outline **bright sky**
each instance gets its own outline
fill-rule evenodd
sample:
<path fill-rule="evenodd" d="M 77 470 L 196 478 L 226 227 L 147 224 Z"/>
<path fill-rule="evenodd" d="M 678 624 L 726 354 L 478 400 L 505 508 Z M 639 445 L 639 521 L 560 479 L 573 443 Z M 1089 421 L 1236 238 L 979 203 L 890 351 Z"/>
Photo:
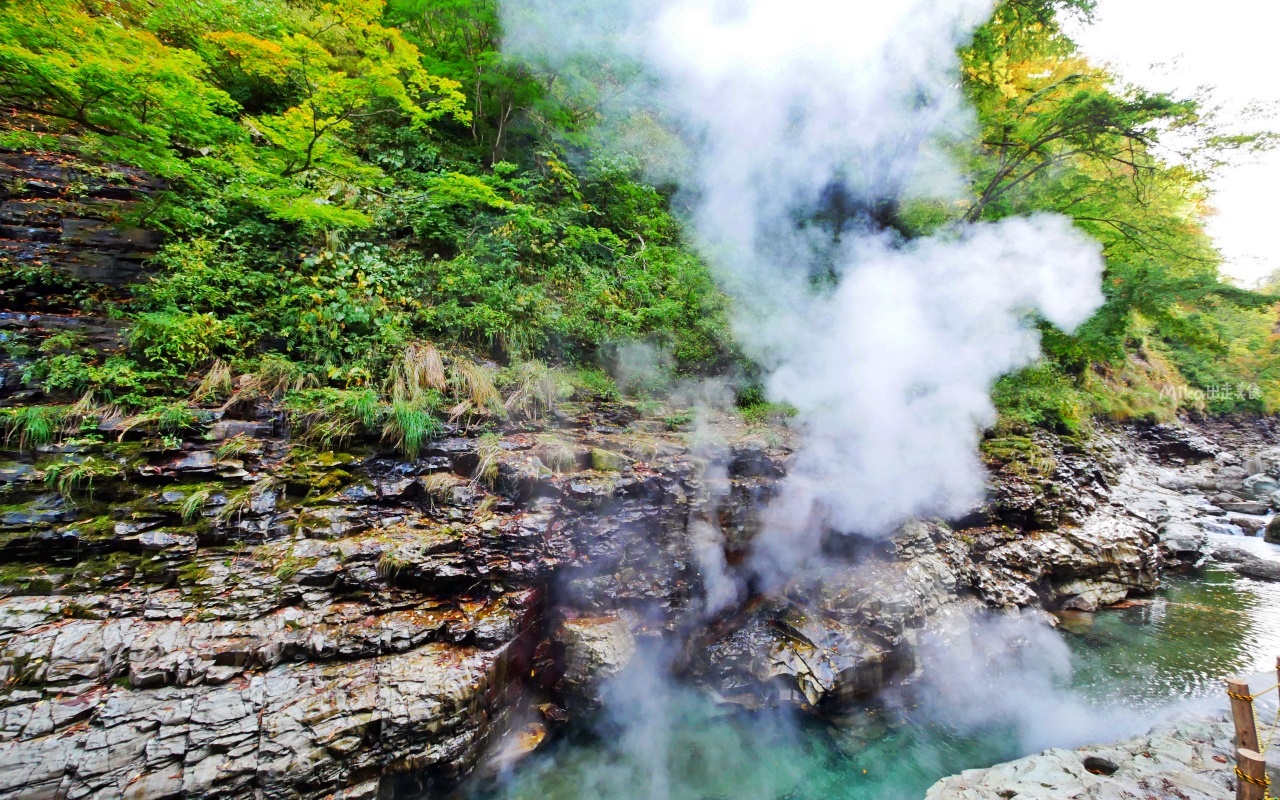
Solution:
<path fill-rule="evenodd" d="M 1256 0 L 1098 0 L 1095 24 L 1071 33 L 1092 58 L 1110 63 L 1128 80 L 1154 90 L 1172 90 L 1186 95 L 1205 85 L 1214 87 L 1214 98 L 1233 116 L 1250 103 L 1280 103 L 1280 81 L 1276 70 L 1277 25 L 1280 21 L 1280 7 Z M 1215 184 L 1216 193 L 1213 203 L 1218 212 L 1208 226 L 1227 259 L 1224 271 L 1248 287 L 1280 267 L 1280 218 L 1280 152 L 1271 152 L 1248 164 L 1227 169 Z M 1280 129 L 1280 118 L 1269 125 Z"/>

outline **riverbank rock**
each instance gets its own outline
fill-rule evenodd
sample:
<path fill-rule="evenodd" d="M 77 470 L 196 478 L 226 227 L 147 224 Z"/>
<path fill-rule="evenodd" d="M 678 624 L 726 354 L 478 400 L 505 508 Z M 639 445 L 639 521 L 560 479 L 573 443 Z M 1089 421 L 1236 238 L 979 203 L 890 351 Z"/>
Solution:
<path fill-rule="evenodd" d="M 1269 521 L 1264 529 L 1263 538 L 1269 543 L 1276 544 L 1280 544 L 1280 513 Z"/>
<path fill-rule="evenodd" d="M 1242 548 L 1225 545 L 1216 548 L 1213 553 L 1213 557 L 1219 561 L 1230 564 L 1237 573 L 1256 580 L 1280 582 L 1280 561 L 1263 558 L 1249 551 Z"/>
<path fill-rule="evenodd" d="M 724 615 L 690 646 L 693 674 L 725 699 L 750 708 L 791 705 L 819 711 L 836 710 L 852 702 L 865 700 L 896 680 L 910 676 L 916 668 L 918 642 L 929 621 L 943 609 L 960 602 L 961 580 L 953 564 L 965 559 L 953 532 L 944 524 L 909 521 L 889 541 L 845 543 L 846 552 L 789 586 L 782 597 L 754 599 L 736 612 Z"/>
<path fill-rule="evenodd" d="M 1200 431 L 1184 425 L 1174 424 L 1137 424 L 1131 427 L 1140 446 L 1158 460 L 1178 464 L 1197 463 L 1213 459 L 1222 452 L 1222 448 L 1207 437 Z M 1242 476 L 1247 473 L 1242 469 Z"/>
<path fill-rule="evenodd" d="M 1208 537 L 1201 527 L 1185 522 L 1167 522 L 1160 527 L 1160 546 L 1167 565 L 1195 567 L 1202 565 L 1207 557 Z"/>
<path fill-rule="evenodd" d="M 600 691 L 603 683 L 622 672 L 636 655 L 637 644 L 631 630 L 631 620 L 621 614 L 602 617 L 585 617 L 563 620 L 554 637 L 563 648 L 563 666 L 562 689 L 568 710 L 572 713 L 580 713 L 598 708 L 600 704 Z"/>
<path fill-rule="evenodd" d="M 0 452 L 0 684 L 0 799 L 36 796 L 385 797 L 445 791 L 473 769 L 490 744 L 521 739 L 536 706 L 554 725 L 595 706 L 602 684 L 624 667 L 637 647 L 629 626 L 640 618 L 657 633 L 673 629 L 704 591 L 687 531 L 690 519 L 702 519 L 703 472 L 679 433 L 648 431 L 636 414 L 607 406 L 564 406 L 553 430 L 505 432 L 492 479 L 476 478 L 477 440 L 462 436 L 433 442 L 412 462 L 367 449 L 318 453 L 260 419 L 210 418 L 205 425 L 253 439 L 229 458 L 219 443 L 195 437 L 176 447 L 141 429 L 69 452 Z M 716 493 L 716 517 L 747 531 L 762 492 L 782 473 L 788 449 L 748 439 L 742 426 L 729 424 L 723 490 Z M 92 495 L 53 492 L 40 477 L 66 458 L 93 459 L 101 470 Z M 540 468 L 536 452 L 553 447 L 566 452 L 617 451 L 607 470 L 591 469 L 598 458 Z M 548 620 L 564 619 L 553 637 Z"/>
<path fill-rule="evenodd" d="M 971 770 L 938 782 L 926 793 L 926 800 L 1004 800 L 1011 797 L 1029 800 L 1148 800 L 1157 796 L 1185 800 L 1234 800 L 1234 730 L 1225 717 L 1204 718 L 1183 718 L 1161 725 L 1146 734 L 1107 745 L 1086 746 L 1075 750 L 1055 749 L 986 769 Z"/>

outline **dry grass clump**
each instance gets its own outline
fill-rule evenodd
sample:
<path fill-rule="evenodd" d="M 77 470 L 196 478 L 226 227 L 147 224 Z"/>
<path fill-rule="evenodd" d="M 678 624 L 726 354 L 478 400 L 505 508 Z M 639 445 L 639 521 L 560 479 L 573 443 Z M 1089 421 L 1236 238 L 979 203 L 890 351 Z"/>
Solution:
<path fill-rule="evenodd" d="M 545 436 L 540 438 L 536 453 L 539 459 L 552 471 L 561 474 L 576 472 L 579 468 L 578 450 L 570 441 L 554 436 Z"/>
<path fill-rule="evenodd" d="M 485 434 L 477 441 L 477 454 L 479 459 L 472 477 L 478 482 L 493 486 L 497 479 L 499 472 L 499 464 L 503 451 L 500 438 L 494 434 Z"/>
<path fill-rule="evenodd" d="M 202 403 L 221 398 L 228 398 L 234 394 L 234 383 L 231 367 L 221 359 L 215 359 L 200 381 L 192 392 L 191 397 L 193 402 Z"/>
<path fill-rule="evenodd" d="M 440 472 L 429 475 L 422 479 L 422 486 L 428 498 L 433 504 L 445 505 L 452 501 L 454 488 L 465 480 L 449 472 Z"/>
<path fill-rule="evenodd" d="M 448 383 L 443 358 L 438 349 L 428 342 L 415 342 L 408 345 L 392 368 L 390 378 L 390 394 L 393 401 L 415 405 L 427 405 L 435 402 L 433 393 L 447 391 Z"/>
<path fill-rule="evenodd" d="M 482 415 L 502 416 L 505 412 L 501 396 L 496 387 L 496 369 L 467 359 L 459 358 L 453 362 L 450 372 L 449 388 L 459 402 L 449 411 L 451 419 L 456 420 L 467 416 Z"/>
<path fill-rule="evenodd" d="M 525 361 L 509 369 L 507 382 L 510 392 L 504 404 L 505 410 L 512 415 L 537 421 L 542 414 L 553 410 L 560 400 L 572 394 L 573 386 L 566 378 L 539 361 Z"/>

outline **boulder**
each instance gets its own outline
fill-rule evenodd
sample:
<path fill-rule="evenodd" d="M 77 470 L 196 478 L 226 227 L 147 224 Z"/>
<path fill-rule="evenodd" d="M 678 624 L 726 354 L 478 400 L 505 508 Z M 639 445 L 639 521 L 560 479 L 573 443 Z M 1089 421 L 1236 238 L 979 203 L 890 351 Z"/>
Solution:
<path fill-rule="evenodd" d="M 1230 546 L 1221 546 L 1214 551 L 1213 556 L 1216 560 L 1231 564 L 1238 574 L 1257 580 L 1280 582 L 1280 561 L 1264 558 L 1253 553 L 1243 548 Z"/>
<path fill-rule="evenodd" d="M 1244 530 L 1249 535 L 1258 535 L 1266 526 L 1269 520 L 1261 516 L 1255 515 L 1229 515 L 1226 520 L 1229 524 L 1237 526 Z"/>
<path fill-rule="evenodd" d="M 1280 514 L 1276 514 L 1266 525 L 1263 536 L 1264 540 L 1273 544 L 1280 544 Z"/>
<path fill-rule="evenodd" d="M 595 447 L 590 453 L 592 469 L 604 472 L 617 472 L 629 466 L 630 461 L 625 454 Z"/>
<path fill-rule="evenodd" d="M 1229 513 L 1233 513 L 1251 515 L 1265 515 L 1270 509 L 1270 500 L 1268 495 L 1267 501 L 1223 503 L 1219 504 L 1220 508 Z"/>
<path fill-rule="evenodd" d="M 259 422 L 222 419 L 211 425 L 205 437 L 212 441 L 221 441 L 239 436 L 255 438 L 264 438 L 270 435 L 273 427 L 267 422 Z"/>
<path fill-rule="evenodd" d="M 1266 474 L 1255 474 L 1244 479 L 1242 489 L 1246 496 L 1265 502 L 1270 502 L 1270 496 L 1280 489 L 1280 482 Z"/>
<path fill-rule="evenodd" d="M 137 538 L 138 544 L 143 551 L 154 552 L 169 550 L 177 548 L 190 550 L 196 547 L 196 539 L 192 536 L 171 533 L 163 531 L 154 530 L 141 533 Z"/>
<path fill-rule="evenodd" d="M 600 685 L 626 668 L 636 654 L 637 646 L 627 618 L 621 615 L 598 616 L 563 620 L 556 633 L 556 638 L 564 648 L 564 670 L 562 688 L 567 707 L 571 712 L 588 710 L 598 706 Z"/>
<path fill-rule="evenodd" d="M 9 463 L 0 466 L 0 483 L 33 483 L 41 480 L 41 475 L 32 465 L 19 463 Z"/>
<path fill-rule="evenodd" d="M 1161 550 L 1167 562 L 1191 566 L 1199 566 L 1205 559 L 1208 539 L 1204 531 L 1198 526 L 1184 522 L 1169 522 L 1161 526 L 1159 534 Z"/>
<path fill-rule="evenodd" d="M 1087 746 L 1075 750 L 1055 749 L 985 769 L 969 770 L 934 784 L 927 792 L 925 800 L 996 800 L 1000 798 L 1060 798 L 1064 800 L 1147 800 L 1156 796 L 1192 800 L 1231 800 L 1235 798 L 1233 728 L 1223 717 L 1183 718 L 1160 726 L 1149 733 L 1106 745 Z"/>

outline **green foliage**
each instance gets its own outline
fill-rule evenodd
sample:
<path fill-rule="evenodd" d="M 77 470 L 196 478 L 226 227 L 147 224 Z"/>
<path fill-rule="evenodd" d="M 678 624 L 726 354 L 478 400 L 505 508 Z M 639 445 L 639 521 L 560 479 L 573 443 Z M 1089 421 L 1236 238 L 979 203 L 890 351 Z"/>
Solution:
<path fill-rule="evenodd" d="M 569 372 L 568 379 L 573 389 L 574 395 L 586 399 L 608 401 L 615 401 L 620 399 L 621 394 L 615 381 L 603 370 L 590 367 L 582 367 Z"/>
<path fill-rule="evenodd" d="M 783 422 L 786 418 L 794 417 L 798 412 L 796 408 L 788 404 L 780 404 L 763 402 L 749 405 L 741 408 L 741 412 L 745 422 L 754 425 Z"/>
<path fill-rule="evenodd" d="M 45 468 L 45 483 L 56 488 L 59 493 L 65 497 L 70 498 L 78 492 L 92 501 L 95 481 L 119 477 L 123 474 L 123 468 L 115 462 L 94 456 L 81 460 L 66 460 L 55 463 Z"/>
<path fill-rule="evenodd" d="M 424 443 L 443 432 L 443 426 L 440 420 L 429 411 L 403 402 L 393 402 L 384 427 L 383 439 L 392 443 L 401 452 L 411 459 L 417 458 Z"/>
<path fill-rule="evenodd" d="M 1042 427 L 1078 435 L 1087 424 L 1092 407 L 1086 394 L 1077 387 L 1051 361 L 1042 363 L 998 380 L 993 390 L 993 399 L 1003 418 L 1015 424 L 1030 427 Z"/>
<path fill-rule="evenodd" d="M 51 341 L 26 368 L 28 378 L 56 397 L 92 391 L 99 400 L 141 409 L 191 390 L 203 401 L 229 396 L 228 378 L 214 360 L 252 376 L 256 389 L 271 397 L 314 386 L 369 387 L 391 380 L 403 349 L 424 339 L 478 348 L 502 362 L 591 362 L 603 342 L 645 339 L 670 347 L 685 370 L 715 369 L 730 357 L 724 299 L 683 242 L 666 196 L 639 181 L 635 163 L 598 159 L 575 172 L 562 148 L 575 113 L 548 92 L 549 79 L 500 59 L 497 7 L 489 0 L 293 3 L 286 0 L 112 0 L 42 0 L 6 5 L 0 24 L 0 102 L 37 120 L 28 130 L 0 130 L 4 144 L 74 152 L 85 159 L 138 165 L 167 179 L 167 188 L 140 209 L 146 225 L 170 234 L 146 281 L 132 289 L 132 303 L 110 309 L 130 322 L 128 353 L 102 352 Z M 98 302 L 59 273 L 20 265 L 2 281 L 34 291 L 55 283 L 84 305 Z M 464 415 L 504 413 L 494 394 L 459 387 Z M 520 413 L 538 413 L 550 404 L 532 399 Z"/>
<path fill-rule="evenodd" d="M 1201 396 L 1210 396 L 1210 411 L 1264 410 L 1275 395 L 1263 359 L 1253 358 L 1272 350 L 1261 320 L 1276 298 L 1225 284 L 1218 272 L 1220 257 L 1203 227 L 1208 192 L 1204 165 L 1219 164 L 1233 152 L 1269 147 L 1272 136 L 1224 137 L 1209 111 L 1195 102 L 1118 86 L 1108 72 L 1087 62 L 1060 29 L 1056 15 L 1063 6 L 1089 12 L 1087 4 L 1007 0 L 962 53 L 966 88 L 983 125 L 981 146 L 967 156 L 975 182 L 965 219 L 992 219 L 1047 210 L 1066 215 L 1102 244 L 1106 267 L 1103 286 L 1106 302 L 1095 316 L 1072 336 L 1043 325 L 1046 364 L 1002 380 L 995 390 L 1001 411 L 1022 422 L 1075 431 L 1088 413 L 1166 417 L 1181 408 L 1202 408 Z M 1161 136 L 1173 129 L 1194 143 L 1172 165 L 1157 154 Z M 1238 344 L 1223 334 L 1232 329 Z M 1222 392 L 1229 385 L 1246 391 Z"/>
<path fill-rule="evenodd" d="M 0 409 L 0 427 L 6 447 L 16 440 L 19 450 L 33 448 L 49 444 L 58 436 L 68 412 L 67 407 L 51 406 L 28 406 L 22 407 Z"/>
<path fill-rule="evenodd" d="M 125 221 L 168 233 L 165 245 L 124 301 L 104 308 L 101 292 L 46 266 L 19 264 L 1 272 L 0 289 L 66 310 L 121 316 L 128 324 L 128 350 L 97 352 L 72 334 L 3 343 L 28 380 L 55 398 L 89 397 L 136 412 L 129 422 L 171 432 L 191 429 L 194 411 L 187 402 L 281 401 L 300 435 L 323 446 L 378 438 L 413 456 L 450 421 L 541 418 L 567 397 L 616 400 L 619 388 L 597 368 L 616 345 L 642 341 L 674 356 L 651 383 L 627 387 L 651 395 L 682 374 L 720 371 L 734 360 L 726 299 L 685 240 L 668 190 L 646 184 L 636 158 L 584 154 L 605 96 L 568 96 L 560 79 L 499 55 L 502 32 L 496 0 L 0 0 L 0 101 L 14 116 L 0 126 L 0 145 L 75 153 L 83 163 L 139 166 L 165 179 L 165 188 Z M 907 236 L 929 234 L 955 223 L 1043 211 L 1066 214 L 1101 243 L 1106 258 L 1105 307 L 1072 336 L 1042 324 L 1046 361 L 996 385 L 995 402 L 1011 423 L 1077 432 L 1094 413 L 1166 417 L 1180 409 L 1265 412 L 1280 408 L 1273 296 L 1232 287 L 1218 276 L 1219 257 L 1204 229 L 1208 171 L 1232 153 L 1265 147 L 1271 138 L 1226 136 L 1204 107 L 1188 100 L 1121 87 L 1108 72 L 1087 62 L 1062 30 L 1063 15 L 1091 13 L 1090 0 L 1004 0 L 961 53 L 963 85 L 977 112 L 980 142 L 954 153 L 973 182 L 968 204 L 895 201 L 893 226 Z M 63 423 L 51 410 L 5 409 L 0 424 L 24 446 L 52 441 Z M 749 386 L 738 402 L 749 422 L 786 415 Z M 1176 165 L 1161 157 L 1157 145 L 1174 128 L 1195 144 Z"/>
<path fill-rule="evenodd" d="M 253 207 L 282 222 L 314 228 L 363 226 L 369 219 L 342 195 L 353 182 L 376 183 L 382 173 L 358 158 L 355 145 L 372 124 L 402 125 L 425 135 L 431 124 L 446 119 L 469 120 L 457 82 L 426 72 L 416 47 L 381 22 L 383 4 L 377 0 L 342 0 L 298 6 L 279 0 L 214 3 L 215 8 L 173 0 L 118 0 L 105 6 L 86 0 L 38 0 L 34 2 L 6 2 L 0 30 L 0 102 L 79 135 L 78 151 L 142 166 L 206 197 L 204 201 L 166 215 L 179 226 L 199 221 L 202 211 L 225 206 L 218 196 Z"/>
<path fill-rule="evenodd" d="M 165 176 L 180 176 L 187 170 L 170 148 L 194 150 L 215 146 L 236 136 L 236 127 L 230 116 L 236 104 L 225 92 L 202 78 L 207 65 L 191 50 L 166 46 L 158 37 L 136 24 L 134 4 L 124 2 L 98 10 L 74 0 L 39 0 L 35 2 L 6 2 L 0 15 L 0 100 L 5 106 L 66 123 L 89 138 L 83 146 L 98 150 L 105 158 L 131 161 Z"/>
<path fill-rule="evenodd" d="M 145 406 L 154 401 L 149 396 L 154 388 L 172 386 L 178 377 L 168 371 L 145 368 L 133 359 L 123 355 L 110 355 L 103 359 L 87 353 L 48 355 L 35 361 L 24 369 L 24 380 L 39 383 L 46 392 L 55 395 L 80 395 L 87 391 L 104 400 L 129 407 Z"/>
<path fill-rule="evenodd" d="M 145 313 L 138 315 L 130 332 L 130 347 L 142 357 L 142 363 L 171 371 L 175 374 L 184 374 L 211 360 L 215 354 L 234 352 L 236 341 L 234 328 L 210 313 L 185 314 L 175 311 Z"/>

